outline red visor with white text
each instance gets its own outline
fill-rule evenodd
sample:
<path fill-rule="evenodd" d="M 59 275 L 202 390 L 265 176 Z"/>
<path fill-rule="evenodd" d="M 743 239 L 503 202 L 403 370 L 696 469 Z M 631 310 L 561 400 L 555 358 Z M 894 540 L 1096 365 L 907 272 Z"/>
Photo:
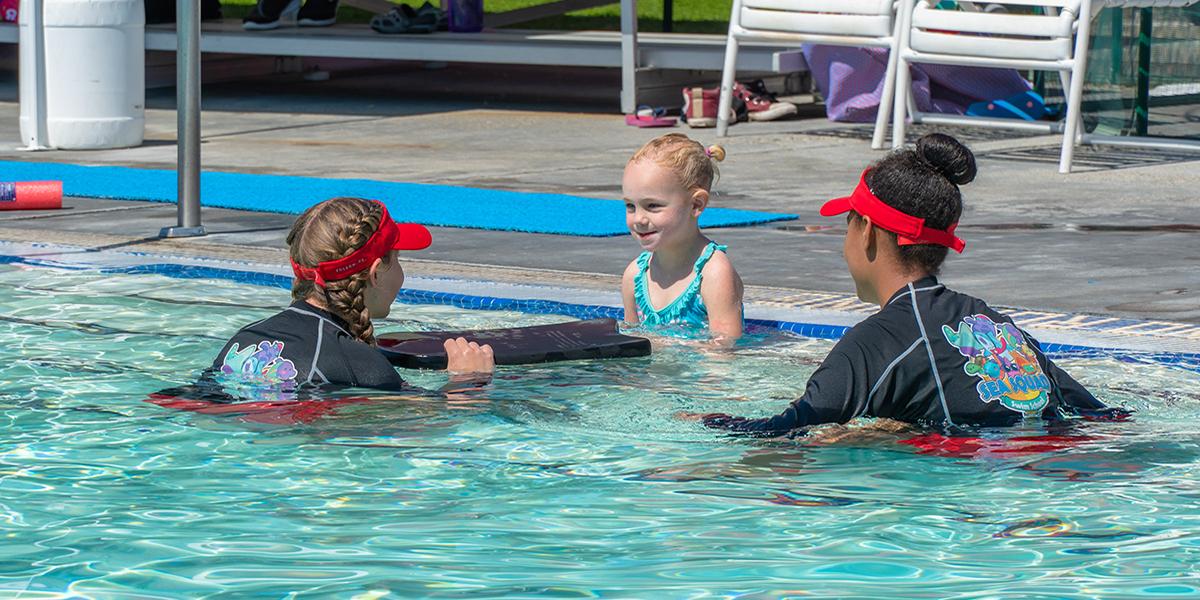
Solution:
<path fill-rule="evenodd" d="M 333 281 L 343 279 L 370 267 L 376 259 L 383 259 L 391 250 L 420 250 L 428 247 L 432 240 L 430 232 L 423 225 L 408 223 L 395 223 L 390 217 L 385 206 L 380 201 L 372 201 L 379 205 L 382 212 L 379 226 L 366 243 L 343 258 L 319 263 L 316 267 L 306 267 L 292 261 L 293 272 L 298 279 L 314 281 L 319 287 L 325 287 L 327 281 Z"/>
<path fill-rule="evenodd" d="M 868 170 L 864 171 L 856 188 L 850 196 L 830 200 L 821 207 L 820 214 L 827 217 L 842 214 L 852 210 L 861 215 L 869 218 L 873 224 L 897 235 L 897 242 L 899 246 L 928 244 L 944 246 L 962 254 L 966 242 L 954 234 L 957 223 L 950 225 L 946 230 L 942 230 L 926 227 L 924 219 L 907 214 L 885 203 L 873 194 L 866 182 Z"/>

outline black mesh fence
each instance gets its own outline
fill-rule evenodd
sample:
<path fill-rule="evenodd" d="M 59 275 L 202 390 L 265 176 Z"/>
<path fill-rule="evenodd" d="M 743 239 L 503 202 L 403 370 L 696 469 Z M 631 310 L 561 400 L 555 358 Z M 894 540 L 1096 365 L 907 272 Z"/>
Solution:
<path fill-rule="evenodd" d="M 1200 139 L 1200 3 L 1185 7 L 1155 8 L 1107 8 L 1092 22 L 1084 96 L 1084 117 L 1086 129 L 1098 134 L 1115 135 L 1133 134 Z M 1050 102 L 1063 102 L 1062 87 L 1056 74 L 1035 75 L 1035 80 Z"/>

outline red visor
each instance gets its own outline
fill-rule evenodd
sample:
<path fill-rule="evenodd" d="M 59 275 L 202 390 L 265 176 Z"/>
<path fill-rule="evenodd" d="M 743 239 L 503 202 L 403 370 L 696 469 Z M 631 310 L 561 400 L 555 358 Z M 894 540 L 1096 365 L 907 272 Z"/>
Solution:
<path fill-rule="evenodd" d="M 396 224 L 390 217 L 385 206 L 380 201 L 372 201 L 380 206 L 382 212 L 379 226 L 366 243 L 343 258 L 322 262 L 314 268 L 302 266 L 292 260 L 293 272 L 298 279 L 314 281 L 319 287 L 325 287 L 326 282 L 344 279 L 371 266 L 374 260 L 384 258 L 390 250 L 420 250 L 428 247 L 432 241 L 430 232 L 423 225 L 407 223 Z"/>
<path fill-rule="evenodd" d="M 965 247 L 965 242 L 954 234 L 957 223 L 950 225 L 945 231 L 926 227 L 924 219 L 909 215 L 883 202 L 870 191 L 865 179 L 869 169 L 864 171 L 856 188 L 850 196 L 831 200 L 825 203 L 820 210 L 821 216 L 835 216 L 852 210 L 863 216 L 869 217 L 873 224 L 897 235 L 897 241 L 899 246 L 927 244 L 940 245 L 961 253 Z"/>

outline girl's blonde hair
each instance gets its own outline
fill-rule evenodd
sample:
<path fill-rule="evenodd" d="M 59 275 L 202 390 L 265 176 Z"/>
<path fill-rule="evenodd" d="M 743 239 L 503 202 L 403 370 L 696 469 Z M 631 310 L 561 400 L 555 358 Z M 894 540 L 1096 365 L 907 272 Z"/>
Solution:
<path fill-rule="evenodd" d="M 382 210 L 378 204 L 361 198 L 338 197 L 322 202 L 306 210 L 294 223 L 287 237 L 291 259 L 300 265 L 315 268 L 319 263 L 343 258 L 367 242 L 380 225 Z M 346 322 L 351 335 L 367 344 L 375 345 L 374 329 L 365 303 L 364 293 L 369 281 L 369 269 L 354 274 L 347 278 L 327 282 L 323 289 L 312 281 L 297 279 L 293 281 L 292 300 L 303 300 L 314 295 L 323 295 L 328 310 Z"/>
<path fill-rule="evenodd" d="M 687 190 L 700 189 L 709 191 L 719 175 L 716 163 L 724 160 L 726 153 L 723 147 L 719 145 L 705 146 L 681 133 L 670 133 L 651 140 L 639 149 L 630 160 L 628 164 L 647 159 L 674 172 L 681 183 Z"/>

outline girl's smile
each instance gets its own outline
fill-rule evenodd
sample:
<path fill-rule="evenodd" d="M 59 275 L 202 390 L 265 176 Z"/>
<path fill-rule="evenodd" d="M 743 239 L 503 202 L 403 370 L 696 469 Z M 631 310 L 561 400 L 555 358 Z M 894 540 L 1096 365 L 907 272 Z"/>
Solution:
<path fill-rule="evenodd" d="M 649 160 L 641 160 L 629 164 L 625 171 L 622 184 L 625 199 L 627 227 L 644 250 L 656 251 L 664 244 L 671 246 L 690 246 L 689 242 L 697 235 L 696 221 L 703 206 L 697 207 L 692 193 L 680 185 L 675 174 L 669 169 Z"/>

